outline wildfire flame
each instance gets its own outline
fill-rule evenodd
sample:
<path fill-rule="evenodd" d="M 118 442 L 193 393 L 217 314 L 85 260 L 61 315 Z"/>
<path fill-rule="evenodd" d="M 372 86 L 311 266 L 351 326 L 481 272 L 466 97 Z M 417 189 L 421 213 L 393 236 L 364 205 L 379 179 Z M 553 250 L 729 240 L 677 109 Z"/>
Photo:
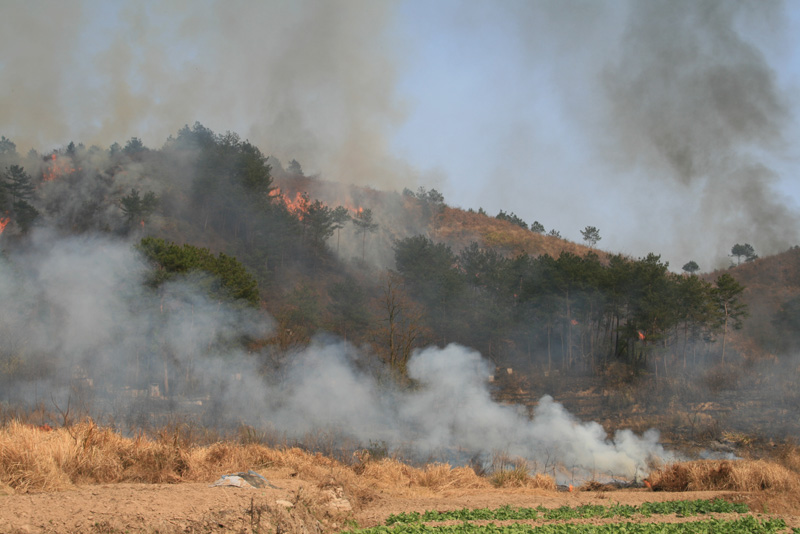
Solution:
<path fill-rule="evenodd" d="M 0 234 L 2 234 L 5 228 L 8 224 L 10 222 L 10 218 L 6 217 L 0 217 Z"/>
<path fill-rule="evenodd" d="M 288 211 L 297 217 L 302 221 L 306 213 L 307 213 L 310 202 L 307 194 L 298 191 L 293 198 L 287 195 L 281 194 L 280 189 L 276 189 L 277 193 L 273 196 L 281 200 L 286 206 Z"/>
<path fill-rule="evenodd" d="M 639 340 L 645 340 L 645 333 L 642 331 L 638 331 L 638 336 Z"/>
<path fill-rule="evenodd" d="M 288 211 L 297 217 L 302 221 L 304 217 L 308 212 L 309 207 L 312 202 L 306 192 L 296 192 L 293 197 L 291 195 L 282 193 L 280 188 L 275 188 L 270 194 L 270 198 L 277 199 L 284 203 Z M 350 212 L 353 217 L 357 217 L 364 213 L 364 208 L 360 206 L 356 207 L 346 203 L 344 207 Z M 323 202 L 323 205 L 329 205 Z"/>
<path fill-rule="evenodd" d="M 56 153 L 53 153 L 47 167 L 43 172 L 43 181 L 52 181 L 61 176 L 76 172 L 76 170 L 73 166 L 70 158 L 58 158 Z"/>

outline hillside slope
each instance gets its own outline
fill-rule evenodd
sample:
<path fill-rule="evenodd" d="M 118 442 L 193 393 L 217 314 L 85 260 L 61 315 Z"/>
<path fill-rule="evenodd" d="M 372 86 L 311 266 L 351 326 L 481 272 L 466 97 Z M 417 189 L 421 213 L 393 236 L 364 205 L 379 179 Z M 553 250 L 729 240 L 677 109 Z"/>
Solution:
<path fill-rule="evenodd" d="M 724 272 L 728 273 L 744 286 L 743 300 L 748 304 L 749 314 L 743 328 L 735 337 L 740 347 L 747 348 L 744 352 L 760 358 L 772 358 L 796 347 L 798 333 L 778 326 L 779 316 L 784 314 L 785 320 L 791 321 L 797 312 L 790 309 L 792 301 L 800 296 L 800 247 L 794 247 L 782 253 L 757 259 L 731 268 L 726 271 L 717 271 L 704 276 L 709 280 L 713 280 Z"/>
<path fill-rule="evenodd" d="M 485 248 L 491 248 L 507 257 L 512 257 L 522 254 L 534 256 L 549 255 L 555 258 L 565 251 L 581 256 L 591 251 L 603 258 L 607 256 L 605 252 L 563 239 L 525 229 L 508 221 L 485 214 L 443 205 L 438 215 L 427 210 L 426 203 L 416 197 L 362 187 L 339 184 L 315 178 L 299 176 L 291 178 L 276 179 L 276 185 L 284 196 L 293 199 L 303 192 L 307 193 L 310 199 L 318 199 L 330 206 L 342 205 L 350 209 L 369 208 L 374 212 L 376 222 L 380 224 L 378 239 L 382 240 L 384 251 L 391 248 L 392 241 L 420 234 L 429 236 L 433 241 L 444 243 L 457 253 L 474 242 Z M 382 257 L 389 259 L 389 268 L 393 267 L 393 257 L 384 253 Z"/>

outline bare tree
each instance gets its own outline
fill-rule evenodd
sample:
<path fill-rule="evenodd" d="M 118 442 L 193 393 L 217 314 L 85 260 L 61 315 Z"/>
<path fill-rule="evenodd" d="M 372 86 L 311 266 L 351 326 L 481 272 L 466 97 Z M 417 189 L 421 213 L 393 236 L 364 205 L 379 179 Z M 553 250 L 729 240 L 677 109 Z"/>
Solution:
<path fill-rule="evenodd" d="M 399 274 L 389 271 L 385 277 L 382 304 L 385 326 L 381 332 L 387 351 L 387 360 L 393 372 L 399 377 L 405 377 L 407 364 L 419 338 L 424 334 L 423 319 L 423 311 L 408 298 L 402 288 L 402 278 Z"/>

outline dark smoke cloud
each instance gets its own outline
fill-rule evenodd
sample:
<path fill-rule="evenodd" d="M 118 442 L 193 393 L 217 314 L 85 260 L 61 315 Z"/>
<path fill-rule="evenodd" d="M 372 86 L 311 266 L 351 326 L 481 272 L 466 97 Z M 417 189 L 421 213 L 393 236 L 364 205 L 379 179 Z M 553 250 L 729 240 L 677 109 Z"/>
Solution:
<path fill-rule="evenodd" d="M 610 106 L 609 120 L 614 122 L 611 132 L 626 150 L 620 151 L 618 156 L 644 165 L 670 168 L 672 176 L 687 184 L 728 167 L 731 156 L 737 159 L 753 149 L 774 149 L 780 147 L 789 111 L 777 86 L 775 74 L 760 50 L 744 39 L 737 30 L 736 21 L 750 14 L 741 3 L 725 2 L 691 1 L 634 3 L 618 60 L 608 66 L 603 79 Z M 760 3 L 751 9 L 770 9 L 776 6 Z"/>
<path fill-rule="evenodd" d="M 785 132 L 791 121 L 791 108 L 777 81 L 777 76 L 756 39 L 764 40 L 763 29 L 777 30 L 783 6 L 776 2 L 669 1 L 632 3 L 618 57 L 607 64 L 602 74 L 604 95 L 608 103 L 603 124 L 609 139 L 605 147 L 613 162 L 636 169 L 655 185 L 660 180 L 677 180 L 680 192 L 688 198 L 696 197 L 696 214 L 688 210 L 671 214 L 681 229 L 707 235 L 707 247 L 723 258 L 734 242 L 755 242 L 763 253 L 776 253 L 797 242 L 800 218 L 776 192 L 777 174 L 771 169 L 772 157 L 786 148 Z"/>
<path fill-rule="evenodd" d="M 0 129 L 23 149 L 62 146 L 71 140 L 107 146 L 137 136 L 153 147 L 185 125 L 198 120 L 215 131 L 233 130 L 283 161 L 300 160 L 307 172 L 323 172 L 329 178 L 350 183 L 402 187 L 415 179 L 413 170 L 388 152 L 388 131 L 404 117 L 395 92 L 395 69 L 400 50 L 388 31 L 393 3 L 350 0 L 339 2 L 293 1 L 263 2 L 127 2 L 111 4 L 86 0 L 79 2 L 13 2 L 5 5 L 0 23 L 0 68 L 4 81 L 0 89 Z"/>
<path fill-rule="evenodd" d="M 703 1 L 608 2 L 506 2 L 502 10 L 473 7 L 459 17 L 474 34 L 488 26 L 512 35 L 518 43 L 520 73 L 506 82 L 522 88 L 508 93 L 522 113 L 530 113 L 530 121 L 499 131 L 486 131 L 487 141 L 501 147 L 487 166 L 494 165 L 493 181 L 482 190 L 480 201 L 494 213 L 501 208 L 560 230 L 565 237 L 580 239 L 577 230 L 588 224 L 601 228 L 603 248 L 643 257 L 649 251 L 663 254 L 675 270 L 692 258 L 706 270 L 726 265 L 733 243 L 751 242 L 762 255 L 780 252 L 797 243 L 800 232 L 795 201 L 783 197 L 778 186 L 790 180 L 783 173 L 797 161 L 790 145 L 796 114 L 785 74 L 774 69 L 789 66 L 788 12 L 783 2 Z"/>
<path fill-rule="evenodd" d="M 297 158 L 308 174 L 321 173 L 324 178 L 387 189 L 437 187 L 458 205 L 516 212 L 529 222 L 536 220 L 574 240 L 585 224 L 600 227 L 605 248 L 634 254 L 663 253 L 675 269 L 692 258 L 706 271 L 719 264 L 735 242 L 750 242 L 762 256 L 798 243 L 798 214 L 775 190 L 786 169 L 796 108 L 774 66 L 789 58 L 785 6 L 780 2 L 672 1 L 595 3 L 563 1 L 440 4 L 375 2 L 365 0 L 246 2 L 63 2 L 39 0 L 6 3 L 0 25 L 0 132 L 16 142 L 21 152 L 64 146 L 71 140 L 104 146 L 136 136 L 155 148 L 185 124 L 198 120 L 216 132 L 235 131 L 284 163 Z M 471 90 L 482 98 L 439 119 L 420 119 L 436 145 L 452 135 L 452 127 L 475 131 L 471 146 L 440 145 L 468 163 L 446 178 L 416 169 L 392 152 L 390 142 L 410 112 L 400 93 L 405 74 L 431 41 L 413 42 L 397 15 L 408 7 L 428 23 L 421 38 L 460 39 L 459 48 L 437 78 L 431 99 Z M 487 50 L 505 54 L 487 61 Z M 492 99 L 495 93 L 509 97 L 500 103 Z"/>

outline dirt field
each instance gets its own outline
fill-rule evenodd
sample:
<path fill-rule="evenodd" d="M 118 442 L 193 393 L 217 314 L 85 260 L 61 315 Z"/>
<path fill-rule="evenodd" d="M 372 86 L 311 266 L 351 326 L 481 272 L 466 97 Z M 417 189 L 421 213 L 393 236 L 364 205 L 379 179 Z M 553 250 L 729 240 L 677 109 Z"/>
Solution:
<path fill-rule="evenodd" d="M 378 488 L 357 496 L 348 494 L 340 487 L 300 478 L 289 469 L 260 470 L 277 489 L 249 489 L 230 487 L 209 487 L 209 483 L 145 484 L 120 483 L 82 486 L 67 491 L 0 495 L 0 532 L 12 534 L 34 532 L 61 533 L 95 532 L 100 533 L 159 533 L 278 532 L 329 533 L 348 528 L 373 526 L 381 523 L 393 512 L 510 506 L 555 508 L 564 505 L 575 506 L 583 504 L 638 504 L 648 501 L 725 498 L 749 503 L 753 512 L 763 512 L 764 496 L 726 492 L 692 492 L 672 493 L 643 490 L 553 492 L 536 489 L 440 489 L 414 488 L 389 490 Z M 783 507 L 783 513 L 778 514 L 791 526 L 800 526 L 800 510 Z"/>

